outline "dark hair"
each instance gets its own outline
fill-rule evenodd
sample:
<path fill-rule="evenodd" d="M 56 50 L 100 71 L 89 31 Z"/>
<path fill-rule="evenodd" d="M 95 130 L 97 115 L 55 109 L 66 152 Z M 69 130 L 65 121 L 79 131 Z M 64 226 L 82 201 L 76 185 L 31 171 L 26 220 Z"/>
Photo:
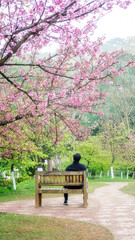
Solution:
<path fill-rule="evenodd" d="M 81 160 L 81 155 L 78 153 L 74 154 L 73 157 L 74 161 L 79 162 L 80 158 Z"/>

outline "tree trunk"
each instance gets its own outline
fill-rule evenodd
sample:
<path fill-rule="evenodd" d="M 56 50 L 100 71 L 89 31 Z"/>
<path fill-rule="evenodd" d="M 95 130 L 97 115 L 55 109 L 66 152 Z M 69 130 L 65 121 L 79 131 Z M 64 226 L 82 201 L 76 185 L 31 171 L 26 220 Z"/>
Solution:
<path fill-rule="evenodd" d="M 111 169 L 111 176 L 112 180 L 114 177 L 113 164 L 115 159 L 114 152 L 114 148 L 112 143 L 111 142 L 110 140 L 110 147 L 112 156 Z"/>
<path fill-rule="evenodd" d="M 128 169 L 127 172 L 127 178 L 128 180 L 129 171 Z"/>
<path fill-rule="evenodd" d="M 113 180 L 114 176 L 113 165 L 112 167 L 111 165 L 111 177 Z"/>
<path fill-rule="evenodd" d="M 100 179 L 102 176 L 102 170 L 100 173 Z"/>
<path fill-rule="evenodd" d="M 11 167 L 11 171 L 13 184 L 13 189 L 16 190 L 16 185 L 14 173 L 14 167 L 12 163 Z"/>
<path fill-rule="evenodd" d="M 52 160 L 48 160 L 48 171 L 52 171 Z"/>

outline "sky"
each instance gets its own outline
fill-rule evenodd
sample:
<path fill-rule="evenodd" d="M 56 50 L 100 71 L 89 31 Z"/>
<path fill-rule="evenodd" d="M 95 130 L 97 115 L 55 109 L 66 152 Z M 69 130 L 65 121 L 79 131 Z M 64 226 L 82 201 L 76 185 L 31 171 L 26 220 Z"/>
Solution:
<path fill-rule="evenodd" d="M 115 8 L 98 21 L 97 28 L 95 31 L 94 38 L 95 39 L 99 37 L 105 36 L 105 41 L 115 38 L 126 38 L 130 36 L 135 36 L 135 0 L 132 0 L 132 2 L 128 8 L 127 9 L 123 9 L 119 7 L 115 6 Z M 47 46 L 42 49 L 43 53 L 45 51 L 54 51 L 58 46 L 58 45 L 54 43 L 50 46 L 51 47 Z"/>
<path fill-rule="evenodd" d="M 133 2 L 127 9 L 123 9 L 119 7 L 115 7 L 112 12 L 108 13 L 108 14 L 98 21 L 98 26 L 95 32 L 95 36 L 98 37 L 105 35 L 107 40 L 114 38 L 120 37 L 121 38 L 126 38 L 129 36 L 135 36 L 135 1 L 133 1 Z"/>

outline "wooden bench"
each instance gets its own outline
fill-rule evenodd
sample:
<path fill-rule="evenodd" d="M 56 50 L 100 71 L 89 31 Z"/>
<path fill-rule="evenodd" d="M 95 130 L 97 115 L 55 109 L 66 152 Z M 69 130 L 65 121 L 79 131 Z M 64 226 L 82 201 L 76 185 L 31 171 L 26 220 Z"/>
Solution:
<path fill-rule="evenodd" d="M 87 208 L 88 204 L 88 180 L 86 175 L 86 171 L 59 171 L 55 172 L 55 171 L 50 172 L 42 171 L 36 171 L 35 179 L 36 183 L 35 196 L 35 207 L 37 208 L 41 206 L 42 206 L 42 194 L 57 193 L 57 194 L 60 193 L 64 194 L 65 193 L 75 194 L 80 193 L 78 194 L 83 194 L 84 204 L 84 208 Z M 77 186 L 83 186 L 83 188 L 81 189 L 72 189 L 64 188 L 64 186 L 68 186 L 72 187 Z M 53 186 L 61 186 L 61 188 L 50 188 Z"/>

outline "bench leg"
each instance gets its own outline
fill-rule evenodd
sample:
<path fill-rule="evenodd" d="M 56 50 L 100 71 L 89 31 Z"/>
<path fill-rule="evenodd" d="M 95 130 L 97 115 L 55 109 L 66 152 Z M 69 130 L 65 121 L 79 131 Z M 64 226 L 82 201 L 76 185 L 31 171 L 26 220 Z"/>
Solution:
<path fill-rule="evenodd" d="M 87 190 L 85 191 L 84 192 L 84 197 L 83 195 L 84 203 L 84 208 L 87 208 L 88 206 L 88 190 Z"/>
<path fill-rule="evenodd" d="M 87 208 L 88 206 L 88 194 L 84 195 L 84 208 Z"/>
<path fill-rule="evenodd" d="M 35 206 L 36 208 L 41 207 L 42 203 L 42 194 L 41 193 L 37 193 L 35 197 Z"/>
<path fill-rule="evenodd" d="M 39 193 L 39 207 L 43 206 L 42 205 L 42 195 L 43 194 Z"/>
<path fill-rule="evenodd" d="M 35 198 L 35 208 L 38 208 L 39 206 L 39 195 L 40 194 L 36 193 Z"/>

